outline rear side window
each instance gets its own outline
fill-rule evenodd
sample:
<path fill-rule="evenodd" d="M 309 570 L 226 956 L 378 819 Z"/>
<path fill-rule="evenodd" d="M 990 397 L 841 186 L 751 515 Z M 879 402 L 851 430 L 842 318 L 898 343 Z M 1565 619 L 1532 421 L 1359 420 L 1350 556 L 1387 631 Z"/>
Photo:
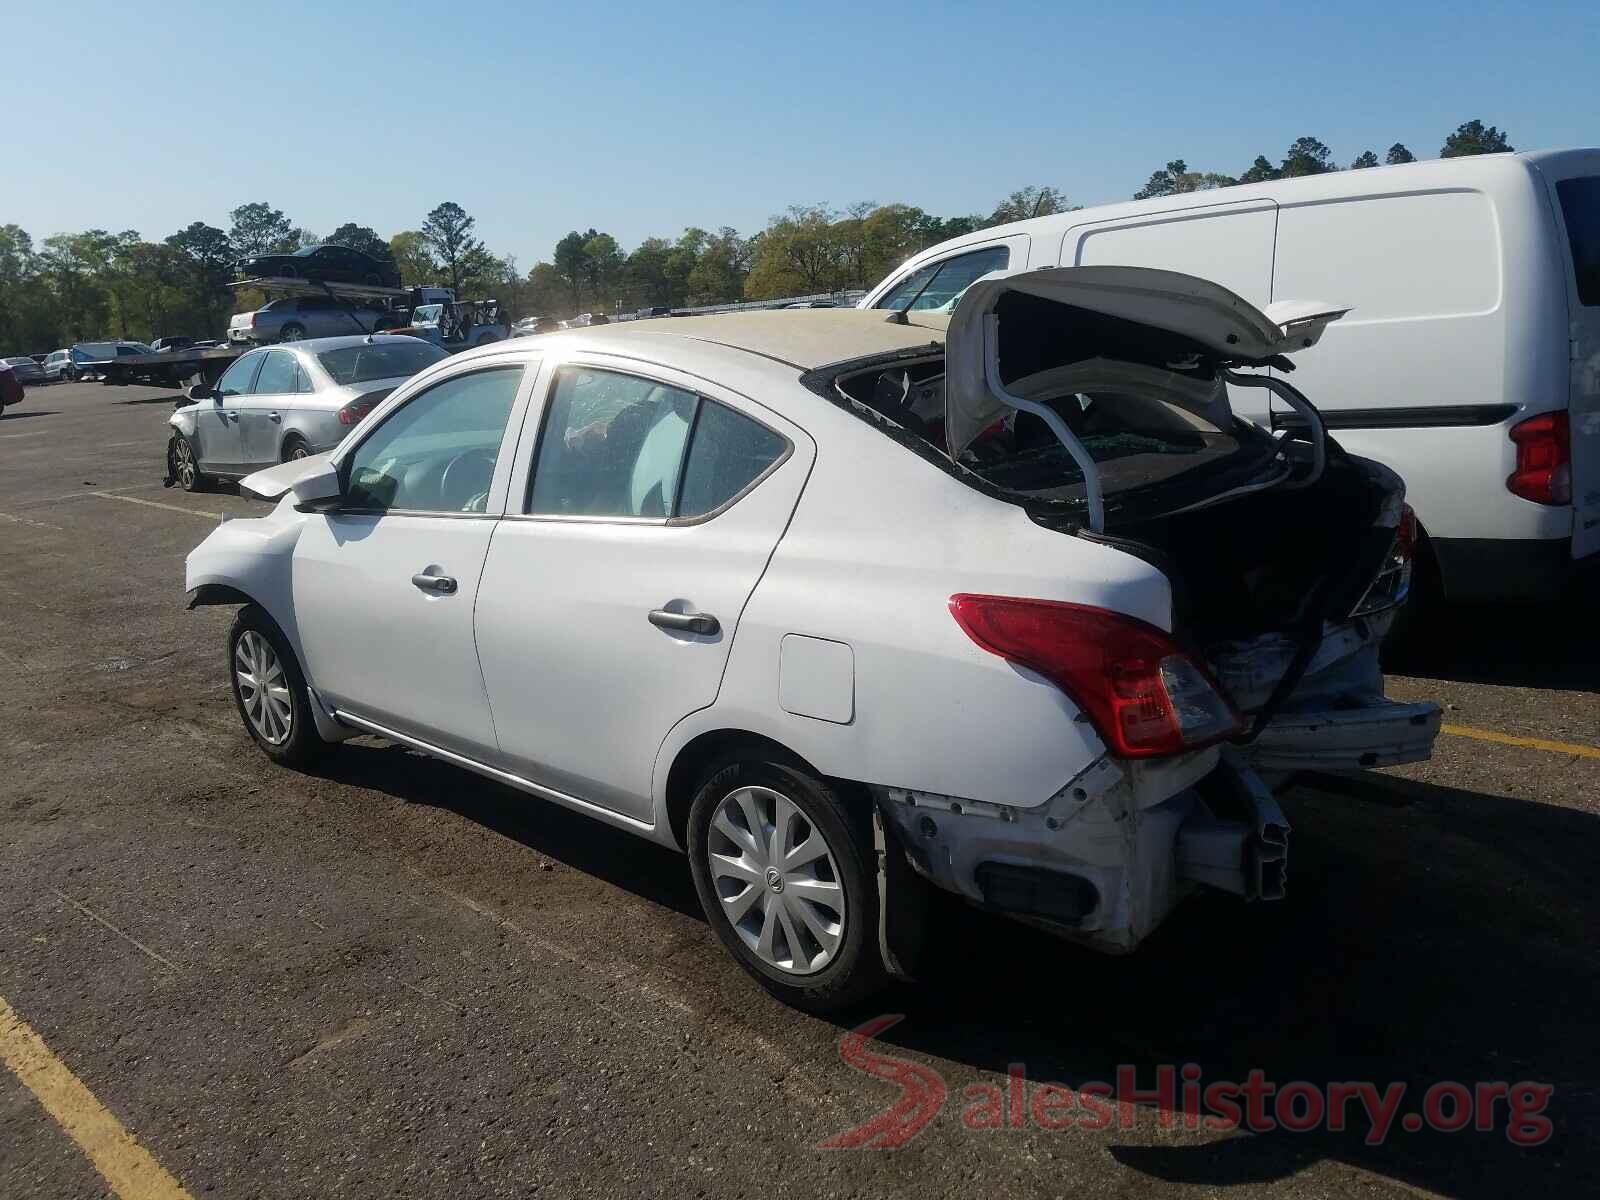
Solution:
<path fill-rule="evenodd" d="M 688 391 L 618 372 L 569 369 L 558 375 L 541 437 L 528 510 L 536 515 L 669 519 L 701 517 L 719 510 L 746 490 L 788 452 L 787 440 L 746 416 Z"/>
<path fill-rule="evenodd" d="M 950 305 L 976 280 L 991 272 L 1007 270 L 1011 253 L 1007 246 L 999 245 L 985 248 L 950 258 L 919 268 L 882 297 L 874 307 L 882 309 L 938 310 Z"/>
<path fill-rule="evenodd" d="M 1565 222 L 1580 303 L 1586 306 L 1600 306 L 1600 175 L 1559 181 L 1555 186 Z"/>

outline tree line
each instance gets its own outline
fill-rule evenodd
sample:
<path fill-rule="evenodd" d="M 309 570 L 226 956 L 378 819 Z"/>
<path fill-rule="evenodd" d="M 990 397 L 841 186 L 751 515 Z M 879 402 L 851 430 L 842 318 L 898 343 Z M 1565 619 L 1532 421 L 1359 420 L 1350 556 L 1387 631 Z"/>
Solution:
<path fill-rule="evenodd" d="M 144 340 L 164 334 L 219 336 L 230 313 L 260 306 L 265 297 L 248 289 L 230 289 L 238 259 L 324 242 L 342 244 L 395 264 L 405 285 L 448 285 L 464 298 L 493 296 L 511 317 L 534 314 L 564 317 L 582 311 L 625 312 L 648 306 L 694 306 L 867 288 L 911 255 L 938 242 L 997 224 L 1071 210 L 1066 194 L 1056 186 L 1032 185 L 1008 194 L 986 213 L 939 217 L 906 203 L 859 202 L 838 211 L 825 204 L 791 207 L 748 237 L 732 227 L 686 229 L 675 238 L 649 237 L 627 252 L 613 235 L 593 228 L 571 231 L 525 273 L 512 255 L 496 256 L 476 233 L 476 220 L 454 201 L 438 204 L 418 225 L 385 239 L 370 227 L 349 221 L 323 236 L 305 228 L 265 201 L 233 208 L 227 230 L 197 221 L 157 242 L 134 231 L 89 230 L 34 239 L 16 224 L 0 225 L 0 354 L 35 353 L 75 342 L 113 338 Z M 1176 158 L 1153 174 L 1136 199 L 1337 170 L 1331 150 L 1316 138 L 1302 137 L 1275 164 L 1263 154 L 1237 176 L 1191 169 Z M 1445 138 L 1440 157 L 1510 151 L 1506 133 L 1473 119 Z M 1388 164 L 1414 161 L 1407 147 L 1395 142 L 1384 156 Z M 1377 166 L 1377 152 L 1367 149 L 1351 160 L 1350 170 Z"/>

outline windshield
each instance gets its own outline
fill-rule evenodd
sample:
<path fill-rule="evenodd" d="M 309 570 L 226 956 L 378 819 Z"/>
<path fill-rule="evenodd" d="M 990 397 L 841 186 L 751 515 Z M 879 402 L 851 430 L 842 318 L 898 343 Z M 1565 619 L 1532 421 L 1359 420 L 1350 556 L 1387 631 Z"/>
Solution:
<path fill-rule="evenodd" d="M 33 365 L 33 360 L 26 357 L 14 357 L 3 360 L 8 365 L 16 366 L 25 365 Z"/>
<path fill-rule="evenodd" d="M 392 340 L 348 346 L 317 353 L 318 360 L 336 383 L 342 385 L 408 376 L 449 356 L 445 351 L 428 343 L 411 338 L 400 337 Z"/>
<path fill-rule="evenodd" d="M 116 357 L 115 347 L 109 343 L 85 343 L 77 345 L 72 348 L 73 357 L 81 361 L 95 361 L 109 359 Z"/>
<path fill-rule="evenodd" d="M 324 248 L 320 245 L 305 246 L 294 252 L 293 257 L 305 257 L 311 255 Z"/>
<path fill-rule="evenodd" d="M 444 306 L 440 304 L 418 305 L 413 311 L 411 319 L 413 324 L 438 324 L 442 315 Z"/>

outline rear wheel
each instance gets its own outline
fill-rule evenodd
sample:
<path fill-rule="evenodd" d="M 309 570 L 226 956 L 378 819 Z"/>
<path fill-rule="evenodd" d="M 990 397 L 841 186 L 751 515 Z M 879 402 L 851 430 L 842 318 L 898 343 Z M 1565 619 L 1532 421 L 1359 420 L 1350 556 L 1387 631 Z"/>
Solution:
<path fill-rule="evenodd" d="M 763 987 L 786 1003 L 815 1012 L 844 1008 L 881 987 L 886 979 L 876 947 L 877 904 L 869 815 L 864 806 L 849 807 L 835 787 L 797 764 L 773 759 L 768 752 L 755 748 L 723 758 L 711 767 L 692 802 L 687 831 L 692 874 L 706 916 L 725 946 Z"/>
<path fill-rule="evenodd" d="M 303 325 L 295 322 L 291 322 L 284 325 L 280 332 L 280 341 L 287 342 L 294 342 L 304 339 L 306 331 Z"/>
<path fill-rule="evenodd" d="M 297 436 L 291 435 L 285 442 L 283 448 L 282 461 L 286 462 L 305 458 L 309 456 L 310 449 L 306 442 Z"/>
<path fill-rule="evenodd" d="M 264 610 L 253 604 L 243 608 L 236 617 L 229 639 L 230 680 L 237 708 L 249 734 L 268 757 L 285 766 L 306 767 L 327 748 L 316 731 L 304 677 L 292 651 L 278 626 Z"/>

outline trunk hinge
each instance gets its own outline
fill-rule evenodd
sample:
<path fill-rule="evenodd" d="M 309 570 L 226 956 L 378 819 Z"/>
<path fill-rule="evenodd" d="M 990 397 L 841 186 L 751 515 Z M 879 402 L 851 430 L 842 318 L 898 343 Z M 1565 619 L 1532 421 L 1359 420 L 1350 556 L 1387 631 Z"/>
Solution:
<path fill-rule="evenodd" d="M 1306 420 L 1312 433 L 1312 469 L 1304 479 L 1288 480 L 1277 486 L 1292 490 L 1308 487 L 1320 479 L 1326 464 L 1326 428 L 1320 413 L 1304 395 L 1283 380 L 1273 376 L 1243 374 L 1225 368 L 1220 374 L 1225 381 L 1233 385 L 1266 388 L 1281 398 Z"/>
<path fill-rule="evenodd" d="M 1040 417 L 1083 472 L 1088 509 L 1088 524 L 1093 532 L 1103 534 L 1105 530 L 1104 498 L 1098 466 L 1080 441 L 1056 412 L 1045 404 L 1018 396 L 1007 391 L 1000 379 L 998 363 L 998 314 L 990 313 L 984 317 L 984 351 L 985 375 L 988 388 L 995 397 L 1011 407 Z"/>

